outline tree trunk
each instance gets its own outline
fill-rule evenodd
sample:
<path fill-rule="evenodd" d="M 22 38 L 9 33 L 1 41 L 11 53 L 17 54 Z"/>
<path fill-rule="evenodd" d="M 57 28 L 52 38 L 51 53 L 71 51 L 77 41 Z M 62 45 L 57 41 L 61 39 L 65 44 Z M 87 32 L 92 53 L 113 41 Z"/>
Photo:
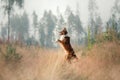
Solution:
<path fill-rule="evenodd" d="M 10 6 L 10 0 L 8 0 L 8 44 L 10 41 L 10 9 L 11 11 Z"/>

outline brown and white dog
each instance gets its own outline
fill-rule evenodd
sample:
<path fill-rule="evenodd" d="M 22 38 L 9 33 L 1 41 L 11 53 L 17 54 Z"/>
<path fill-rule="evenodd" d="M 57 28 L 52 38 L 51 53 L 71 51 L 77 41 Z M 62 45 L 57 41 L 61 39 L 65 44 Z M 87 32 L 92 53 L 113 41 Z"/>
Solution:
<path fill-rule="evenodd" d="M 72 59 L 76 59 L 77 60 L 78 59 L 70 43 L 70 38 L 71 37 L 67 36 L 67 34 L 68 33 L 65 27 L 60 33 L 60 39 L 57 40 L 57 41 L 61 46 L 64 50 L 66 54 L 65 58 L 68 62 L 72 63 L 71 62 Z"/>

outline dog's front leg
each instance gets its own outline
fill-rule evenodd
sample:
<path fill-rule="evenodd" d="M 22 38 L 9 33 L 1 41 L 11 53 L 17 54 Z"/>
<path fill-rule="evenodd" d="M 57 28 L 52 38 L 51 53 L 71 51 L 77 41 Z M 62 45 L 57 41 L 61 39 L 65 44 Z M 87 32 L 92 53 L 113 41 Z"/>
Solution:
<path fill-rule="evenodd" d="M 58 39 L 57 42 L 62 43 L 62 41 Z"/>

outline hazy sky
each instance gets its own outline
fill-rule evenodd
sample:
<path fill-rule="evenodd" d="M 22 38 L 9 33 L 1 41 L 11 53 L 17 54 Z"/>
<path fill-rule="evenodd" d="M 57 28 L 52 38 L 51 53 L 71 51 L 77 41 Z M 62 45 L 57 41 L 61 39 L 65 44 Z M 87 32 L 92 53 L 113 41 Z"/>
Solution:
<path fill-rule="evenodd" d="M 31 16 L 33 11 L 34 11 L 34 9 L 39 16 L 40 18 L 43 14 L 44 10 L 50 10 L 48 9 L 52 10 L 53 14 L 56 14 L 57 6 L 59 6 L 60 11 L 64 16 L 64 12 L 65 10 L 67 5 L 69 5 L 74 13 L 76 9 L 76 5 L 77 3 L 79 4 L 80 12 L 80 16 L 83 23 L 84 24 L 86 24 L 88 19 L 88 1 L 90 0 L 25 0 L 25 4 L 24 8 Z M 115 0 L 96 0 L 97 2 L 97 4 L 99 8 L 99 12 L 104 22 L 107 21 L 111 13 L 110 13 L 112 5 L 113 7 L 114 1 Z"/>

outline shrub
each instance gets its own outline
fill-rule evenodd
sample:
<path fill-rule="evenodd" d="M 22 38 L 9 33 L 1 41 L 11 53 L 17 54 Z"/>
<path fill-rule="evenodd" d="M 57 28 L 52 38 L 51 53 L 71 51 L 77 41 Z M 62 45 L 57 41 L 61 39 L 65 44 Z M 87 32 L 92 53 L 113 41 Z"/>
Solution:
<path fill-rule="evenodd" d="M 7 44 L 6 50 L 5 59 L 8 61 L 18 61 L 23 57 L 18 53 L 16 52 L 16 48 L 14 48 L 10 43 L 8 46 Z"/>

